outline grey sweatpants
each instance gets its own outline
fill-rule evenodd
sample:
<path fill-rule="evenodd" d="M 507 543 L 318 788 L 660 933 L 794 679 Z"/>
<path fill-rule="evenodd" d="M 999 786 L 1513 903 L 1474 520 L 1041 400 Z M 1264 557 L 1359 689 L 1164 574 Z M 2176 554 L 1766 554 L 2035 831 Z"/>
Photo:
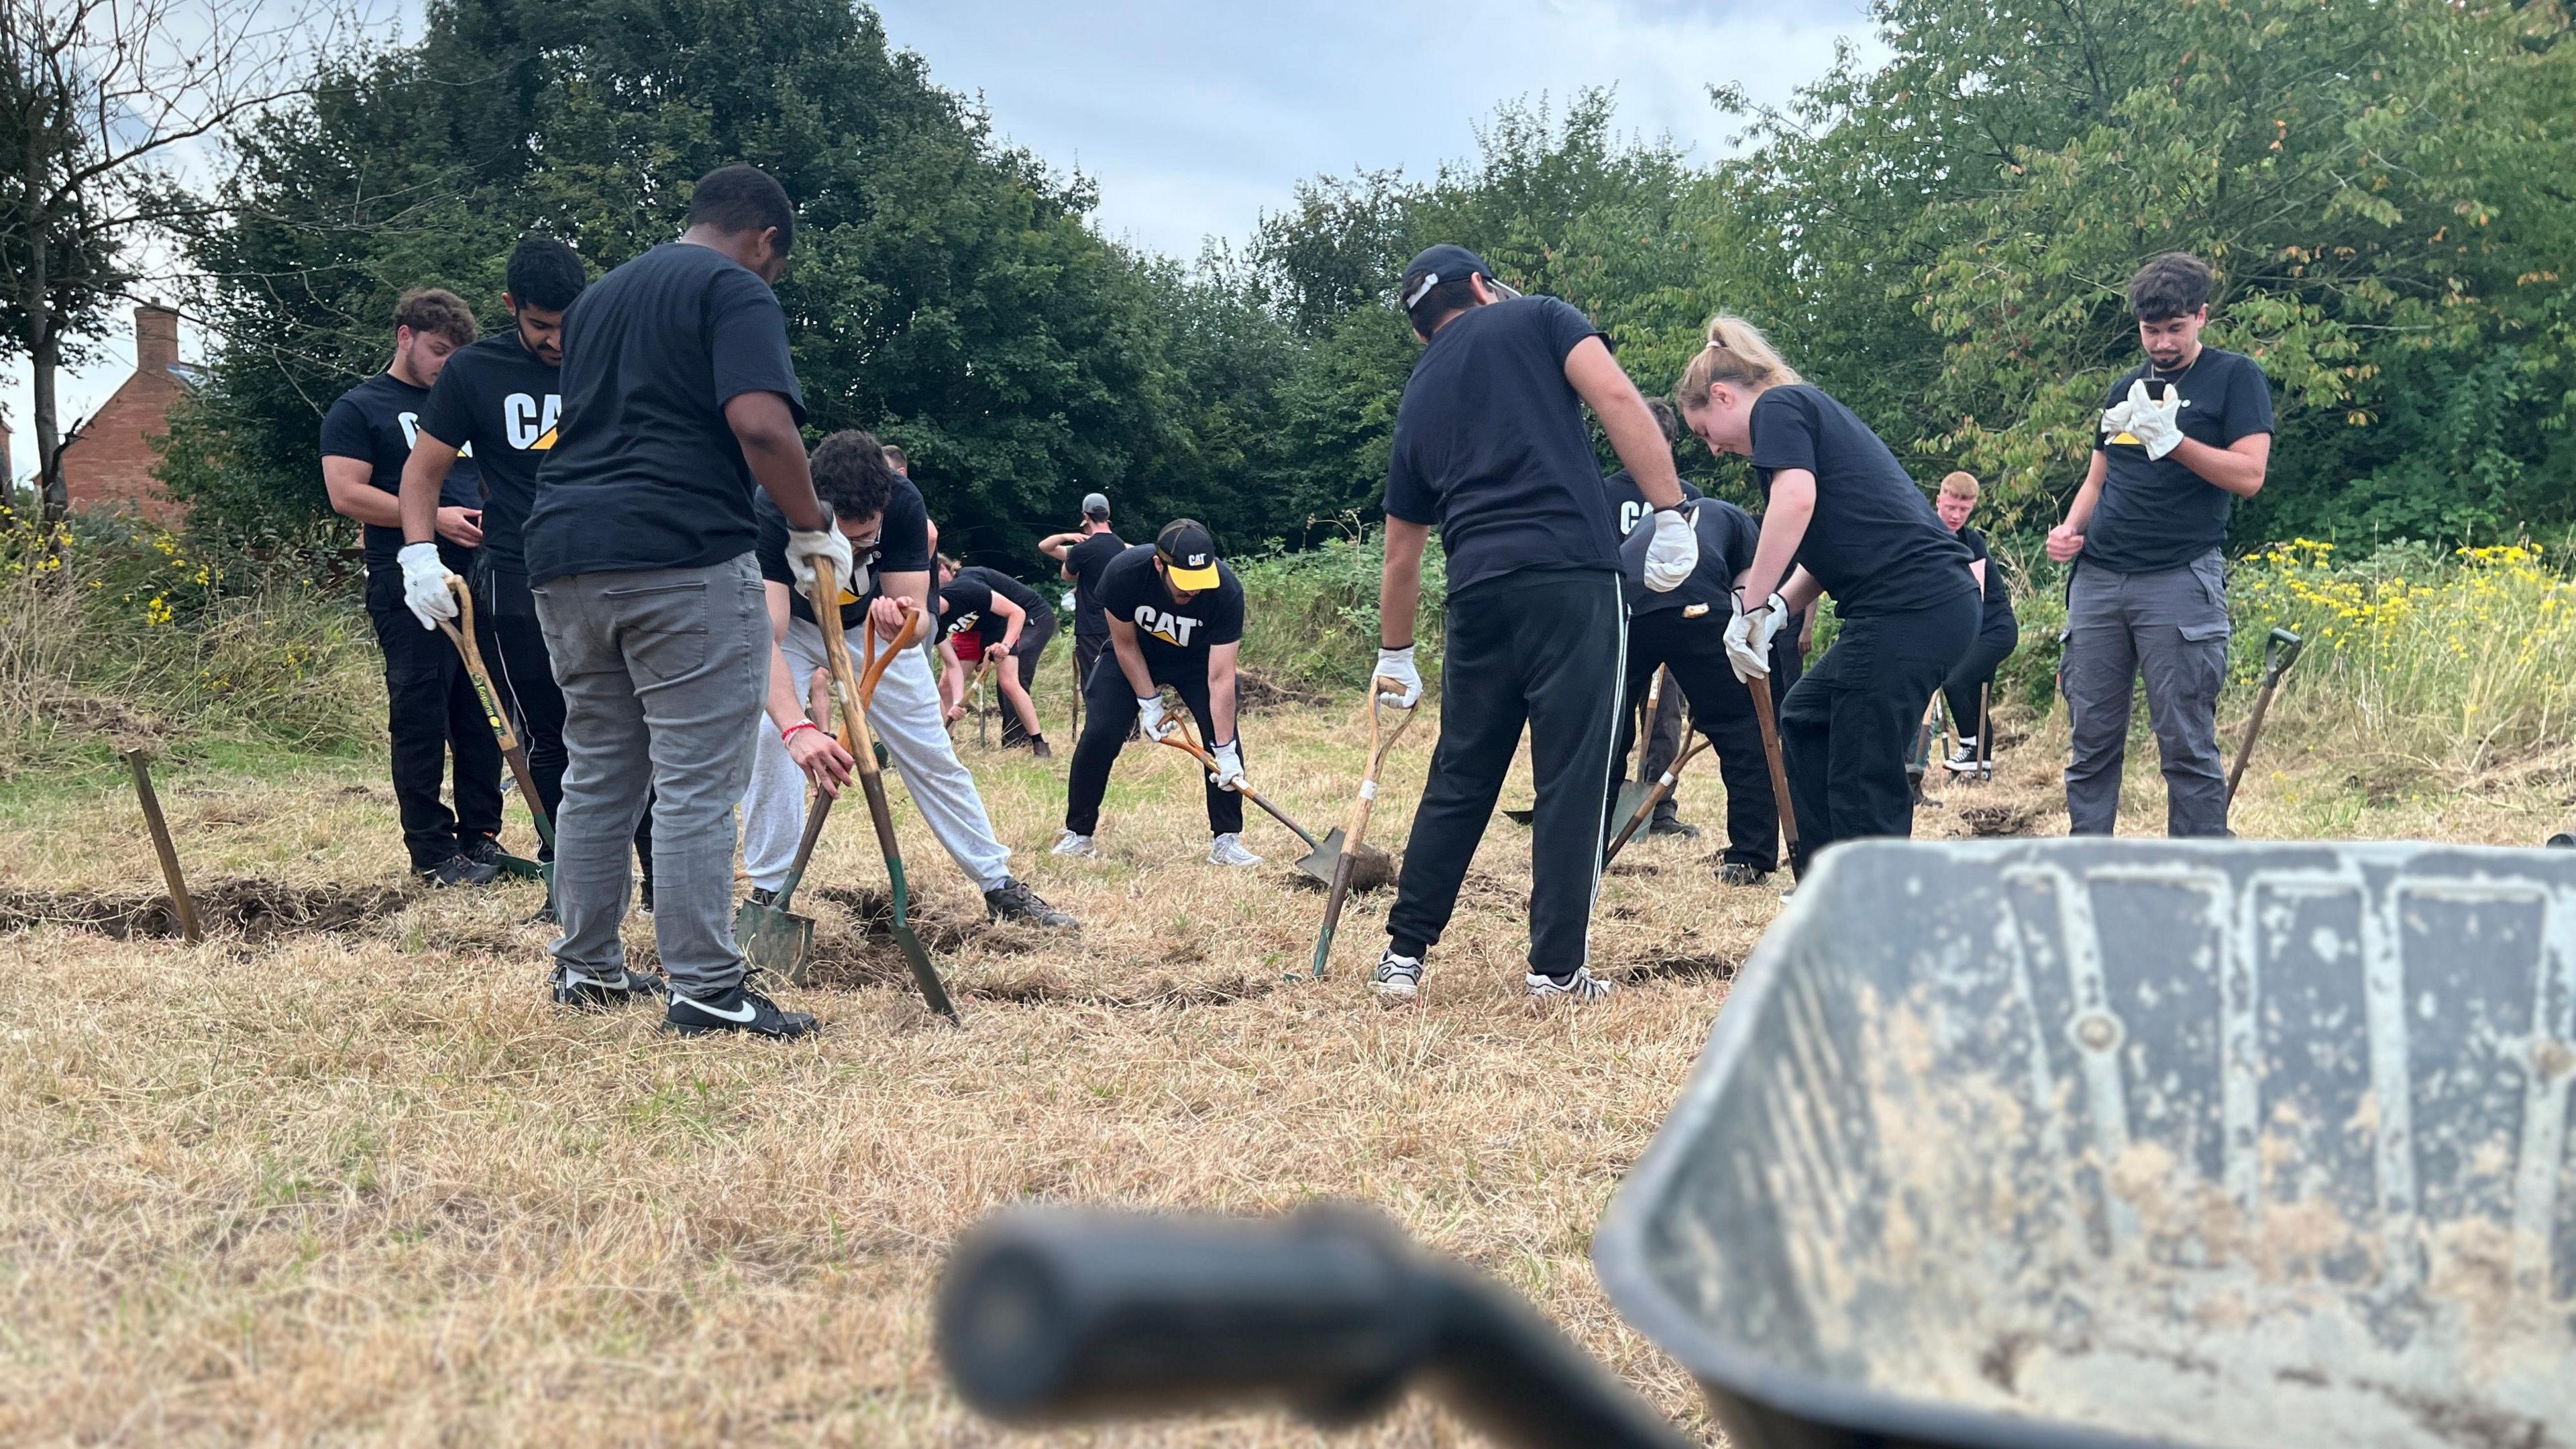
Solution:
<path fill-rule="evenodd" d="M 2225 775 L 2217 734 L 2215 707 L 2225 677 L 2229 629 L 2222 558 L 2215 550 L 2181 569 L 2129 575 L 2079 563 L 2072 582 L 2061 682 L 2070 709 L 2071 761 L 2064 778 L 2072 833 L 2108 835 L 2114 831 L 2134 690 L 2142 674 L 2168 796 L 2168 834 L 2175 837 L 2228 835 Z"/>
<path fill-rule="evenodd" d="M 711 566 L 559 577 L 532 589 L 556 680 L 565 698 L 568 764 L 557 830 L 554 893 L 563 933 L 550 949 L 558 960 L 589 971 L 612 972 L 625 964 L 618 932 L 629 901 L 628 844 L 652 794 L 656 941 L 674 989 L 697 998 L 721 994 L 742 979 L 744 964 L 731 936 L 735 804 L 743 794 L 750 763 L 743 744 L 765 698 L 770 634 L 762 582 L 751 553 Z"/>
<path fill-rule="evenodd" d="M 932 832 L 979 891 L 995 889 L 1009 879 L 1010 850 L 998 842 L 970 771 L 956 758 L 927 658 L 918 649 L 905 649 L 882 676 L 866 718 Z M 788 874 L 805 823 L 808 794 L 804 778 L 765 715 L 753 727 L 748 790 L 743 796 L 744 867 L 754 886 L 775 891 Z M 782 648 L 799 701 L 807 698 L 814 672 L 825 668 L 824 644 L 816 623 L 792 618 Z M 840 808 L 864 811 L 854 780 Z"/>

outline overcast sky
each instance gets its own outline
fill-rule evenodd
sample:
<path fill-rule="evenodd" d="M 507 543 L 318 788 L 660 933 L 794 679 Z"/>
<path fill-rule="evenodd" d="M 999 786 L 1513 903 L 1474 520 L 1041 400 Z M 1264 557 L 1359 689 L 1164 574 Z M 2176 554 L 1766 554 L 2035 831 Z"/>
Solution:
<path fill-rule="evenodd" d="M 1762 100 L 1779 100 L 1829 67 L 1838 38 L 1871 47 L 1861 0 L 1784 5 L 1738 0 L 1483 0 L 1472 6 L 1416 0 L 1308 0 L 1286 5 L 1242 5 L 1201 0 L 880 0 L 891 41 L 926 56 L 935 82 L 985 101 L 999 135 L 1100 183 L 1097 224 L 1106 234 L 1189 259 L 1209 235 L 1242 240 L 1263 211 L 1285 207 L 1299 179 L 1366 168 L 1400 168 L 1419 177 L 1475 150 L 1475 126 L 1505 99 L 1563 98 L 1587 86 L 1616 86 L 1623 129 L 1682 142 L 1704 159 L 1723 155 L 1734 126 L 1707 103 L 1710 82 L 1736 81 Z M 121 326 L 97 363 L 62 381 L 65 426 L 100 404 L 132 367 L 131 329 Z M 16 434 L 11 465 L 22 478 L 34 471 L 24 368 L 16 368 L 0 398 Z M 183 349 L 194 358 L 203 344 L 191 328 Z"/>

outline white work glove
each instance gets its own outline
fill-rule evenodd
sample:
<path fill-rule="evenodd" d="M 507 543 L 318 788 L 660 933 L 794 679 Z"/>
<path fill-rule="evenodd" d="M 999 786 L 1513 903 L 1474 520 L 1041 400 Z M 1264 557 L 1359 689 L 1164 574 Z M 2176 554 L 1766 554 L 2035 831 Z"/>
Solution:
<path fill-rule="evenodd" d="M 2136 409 L 2135 401 L 2123 401 L 2102 411 L 2100 419 L 2100 440 L 2106 444 L 2129 432 L 2132 415 Z"/>
<path fill-rule="evenodd" d="M 823 510 L 823 527 L 813 531 L 791 531 L 784 551 L 798 593 L 812 602 L 816 580 L 813 560 L 826 557 L 834 564 L 836 580 L 846 584 L 852 580 L 853 554 L 847 537 L 839 530 L 827 505 Z"/>
<path fill-rule="evenodd" d="M 397 561 L 401 568 L 405 603 L 425 630 L 435 630 L 441 621 L 452 621 L 458 617 L 458 606 L 448 581 L 454 575 L 445 567 L 435 542 L 409 543 L 398 551 Z"/>
<path fill-rule="evenodd" d="M 1137 698 L 1140 730 L 1147 739 L 1159 742 L 1165 739 L 1176 727 L 1166 717 L 1166 711 L 1161 695 L 1157 695 Z"/>
<path fill-rule="evenodd" d="M 2145 380 L 2133 382 L 2129 403 L 2128 432 L 2143 445 L 2150 459 L 2161 459 L 2174 451 L 2183 437 L 2179 419 L 2184 403 L 2172 383 L 2165 383 L 2162 402 L 2149 401 Z"/>
<path fill-rule="evenodd" d="M 1379 693 L 1378 700 L 1391 708 L 1412 708 L 1419 702 L 1422 692 L 1422 684 L 1414 657 L 1414 645 L 1398 649 L 1381 648 L 1372 678 L 1385 678 L 1402 686 L 1402 694 Z"/>
<path fill-rule="evenodd" d="M 1757 610 L 1745 611 L 1740 593 L 1734 598 L 1735 610 L 1724 636 L 1730 666 L 1740 682 L 1770 674 L 1770 649 L 1773 638 L 1788 618 L 1789 610 L 1782 596 L 1775 592 Z"/>
<path fill-rule="evenodd" d="M 1211 753 L 1217 768 L 1209 773 L 1211 781 L 1219 790 L 1238 791 L 1244 778 L 1239 741 L 1213 747 Z"/>
<path fill-rule="evenodd" d="M 1654 535 L 1648 547 L 1643 567 L 1643 583 L 1648 590 L 1659 593 L 1672 591 L 1688 580 L 1698 566 L 1699 548 L 1697 533 L 1689 516 L 1680 508 L 1656 510 Z"/>

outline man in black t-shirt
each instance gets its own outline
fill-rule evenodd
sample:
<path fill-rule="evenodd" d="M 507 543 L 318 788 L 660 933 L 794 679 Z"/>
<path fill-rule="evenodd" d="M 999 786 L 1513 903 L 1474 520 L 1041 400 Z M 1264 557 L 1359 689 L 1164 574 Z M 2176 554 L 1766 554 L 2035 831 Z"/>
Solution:
<path fill-rule="evenodd" d="M 417 439 L 403 474 L 404 535 L 428 537 L 435 509 L 461 455 L 475 458 L 485 486 L 481 544 L 474 557 L 476 620 L 493 681 L 526 749 L 529 770 L 549 821 L 560 811 L 565 764 L 563 695 L 556 685 L 528 585 L 524 557 L 524 526 L 535 495 L 538 465 L 554 444 L 560 412 L 561 318 L 588 281 L 584 263 L 563 241 L 532 235 L 520 240 L 507 262 L 504 302 L 515 325 L 460 349 L 447 360 L 421 414 Z M 426 628 L 457 614 L 446 584 L 450 571 L 436 549 L 424 541 L 401 549 L 407 601 Z M 652 893 L 649 814 L 636 833 L 648 909 Z M 540 859 L 551 859 L 551 846 L 540 846 Z M 554 920 L 550 902 L 539 919 Z"/>
<path fill-rule="evenodd" d="M 2071 828 L 2075 834 L 2109 834 L 2114 830 L 2133 695 L 2142 674 L 2168 794 L 2168 833 L 2175 836 L 2226 836 L 2228 800 L 2215 720 L 2230 634 L 2222 552 L 2233 500 L 2260 492 L 2267 470 L 2275 419 L 2268 381 L 2253 358 L 2202 344 L 2213 274 L 2200 259 L 2180 252 L 2157 256 L 2134 276 L 2128 293 L 2148 360 L 2111 386 L 2085 481 L 2047 545 L 2051 558 L 2073 564 L 2061 682 L 2069 704 L 2071 760 L 2065 777 Z"/>
<path fill-rule="evenodd" d="M 321 470 L 333 510 L 362 524 L 367 572 L 366 605 L 385 656 L 393 785 L 411 867 L 417 875 L 437 885 L 482 884 L 498 875 L 501 754 L 457 652 L 440 633 L 425 631 L 404 606 L 400 486 L 431 391 L 452 353 L 474 340 L 475 322 L 468 306 L 450 291 L 427 289 L 405 293 L 395 305 L 395 352 L 387 369 L 343 394 L 326 413 L 320 433 Z M 448 472 L 444 489 L 427 496 L 422 548 L 441 569 L 467 569 L 483 535 L 480 479 L 471 463 Z M 450 752 L 454 753 L 454 813 L 439 798 Z"/>
<path fill-rule="evenodd" d="M 1195 520 L 1178 519 L 1165 526 L 1154 545 L 1128 548 L 1104 569 L 1098 597 L 1112 637 L 1111 652 L 1087 683 L 1085 724 L 1070 767 L 1065 825 L 1053 853 L 1087 857 L 1101 854 L 1093 838 L 1111 770 L 1133 727 L 1154 740 L 1172 731 L 1159 690 L 1168 685 L 1181 696 L 1217 764 L 1204 793 L 1212 840 L 1210 864 L 1248 867 L 1261 863 L 1241 842 L 1243 759 L 1237 725 L 1237 660 L 1245 622 L 1245 593 L 1233 570 L 1217 557 L 1211 534 Z"/>
<path fill-rule="evenodd" d="M 655 932 L 670 986 L 665 1019 L 681 1033 L 734 1030 L 779 1038 L 804 1034 L 815 1024 L 744 985 L 745 963 L 732 938 L 735 809 L 747 786 L 752 754 L 744 746 L 761 713 L 773 642 L 756 559 L 755 490 L 768 492 L 791 526 L 786 552 L 800 589 L 812 591 L 816 557 L 849 574 L 850 545 L 815 495 L 799 428 L 804 413 L 782 311 L 770 287 L 784 270 L 794 231 L 793 209 L 779 183 L 749 166 L 716 170 L 697 183 L 681 240 L 652 248 L 586 289 L 564 316 L 561 416 L 525 530 L 526 566 L 556 678 L 565 695 L 567 762 L 554 885 L 564 933 L 552 946 L 558 1002 L 608 1005 L 636 997 L 618 933 L 628 902 L 627 842 L 651 799 L 656 883 Z"/>
<path fill-rule="evenodd" d="M 1055 612 L 1033 588 L 998 571 L 979 566 L 957 568 L 952 560 L 940 560 L 941 639 L 945 646 L 970 630 L 977 633 L 981 647 L 979 660 L 989 661 L 1004 700 L 1002 746 L 1027 745 L 1039 759 L 1051 758 L 1031 693 L 1037 669 L 1057 627 Z M 953 718 L 963 715 L 965 672 L 961 667 L 948 673 L 958 683 L 950 704 Z"/>
<path fill-rule="evenodd" d="M 755 502 L 758 527 L 756 550 L 776 651 L 771 670 L 767 726 L 754 728 L 752 777 L 743 801 L 744 865 L 757 903 L 772 901 L 790 870 L 808 816 L 804 769 L 812 755 L 840 755 L 827 733 L 806 717 L 805 703 L 829 672 L 824 642 L 811 601 L 797 593 L 787 547 L 791 531 L 783 514 L 765 495 Z M 999 843 L 971 774 L 955 756 L 925 654 L 907 647 L 886 667 L 867 706 L 867 720 L 930 830 L 984 896 L 990 917 L 1059 927 L 1075 924 L 1010 874 L 1010 850 Z M 885 449 L 868 433 L 848 429 L 825 438 L 811 456 L 815 488 L 853 549 L 853 567 L 839 594 L 841 620 L 856 660 L 863 628 L 890 642 L 903 631 L 906 602 L 917 614 L 930 608 L 931 546 L 926 506 L 917 487 L 891 470 Z"/>
<path fill-rule="evenodd" d="M 1074 639 L 1078 680 L 1087 686 L 1095 661 L 1109 648 L 1110 634 L 1099 603 L 1099 579 L 1109 562 L 1125 551 L 1128 545 L 1112 530 L 1109 500 L 1096 491 L 1085 496 L 1082 503 L 1083 521 L 1080 530 L 1053 535 L 1040 542 L 1040 552 L 1060 565 L 1061 577 L 1074 585 Z"/>
<path fill-rule="evenodd" d="M 1698 554 L 1668 444 L 1642 398 L 1584 315 L 1555 298 L 1518 296 L 1466 248 L 1442 244 L 1417 255 L 1400 280 L 1399 299 L 1424 347 L 1403 393 L 1389 460 L 1380 657 L 1374 673 L 1404 686 L 1390 702 L 1412 706 L 1421 693 L 1412 651 L 1423 550 L 1436 522 L 1446 551 L 1448 591 L 1441 734 L 1411 834 L 1372 990 L 1390 1004 L 1416 998 L 1428 949 L 1439 940 L 1527 725 L 1534 771 L 1531 938 L 1524 988 L 1535 999 L 1598 1000 L 1612 988 L 1588 970 L 1590 914 L 1598 886 L 1603 828 L 1617 730 L 1625 625 L 1617 527 L 1581 411 L 1588 403 L 1655 512 L 1644 577 L 1655 592 L 1669 591 L 1690 577 Z"/>
<path fill-rule="evenodd" d="M 1978 479 L 1962 470 L 1944 477 L 1935 504 L 1937 515 L 1971 551 L 1971 569 L 1981 589 L 1983 614 L 1977 640 L 1943 686 L 1957 738 L 1957 750 L 1944 765 L 1955 774 L 1979 773 L 1991 758 L 1992 742 L 1981 742 L 1980 733 L 1990 727 L 1992 685 L 1999 667 L 2017 648 L 2019 635 L 2008 584 L 1982 533 L 1966 523 L 1981 493 Z"/>

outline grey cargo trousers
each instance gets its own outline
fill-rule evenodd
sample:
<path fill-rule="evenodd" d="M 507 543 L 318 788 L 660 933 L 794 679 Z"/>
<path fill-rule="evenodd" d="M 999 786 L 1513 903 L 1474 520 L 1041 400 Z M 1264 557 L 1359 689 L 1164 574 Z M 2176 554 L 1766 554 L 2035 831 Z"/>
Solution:
<path fill-rule="evenodd" d="M 594 972 L 613 972 L 625 964 L 618 931 L 629 901 L 628 842 L 652 792 L 656 939 L 674 990 L 699 999 L 722 994 L 742 979 L 745 965 L 732 937 L 735 804 L 744 794 L 753 758 L 744 747 L 765 699 L 772 640 L 763 587 L 751 553 L 730 560 L 701 567 L 577 575 L 551 579 L 532 589 L 556 680 L 566 700 L 564 737 L 569 757 L 557 830 L 555 898 L 563 933 L 550 949 L 558 960 Z"/>
<path fill-rule="evenodd" d="M 2228 836 L 2225 770 L 2217 736 L 2216 703 L 2226 675 L 2229 628 L 2222 557 L 2214 550 L 2180 569 L 2126 574 L 2078 563 L 2068 601 L 2068 637 L 2059 677 L 2070 710 L 2071 754 L 2065 785 L 2072 834 L 2108 835 L 2114 832 L 2135 685 L 2142 674 L 2168 798 L 2168 834 L 2175 837 Z"/>

